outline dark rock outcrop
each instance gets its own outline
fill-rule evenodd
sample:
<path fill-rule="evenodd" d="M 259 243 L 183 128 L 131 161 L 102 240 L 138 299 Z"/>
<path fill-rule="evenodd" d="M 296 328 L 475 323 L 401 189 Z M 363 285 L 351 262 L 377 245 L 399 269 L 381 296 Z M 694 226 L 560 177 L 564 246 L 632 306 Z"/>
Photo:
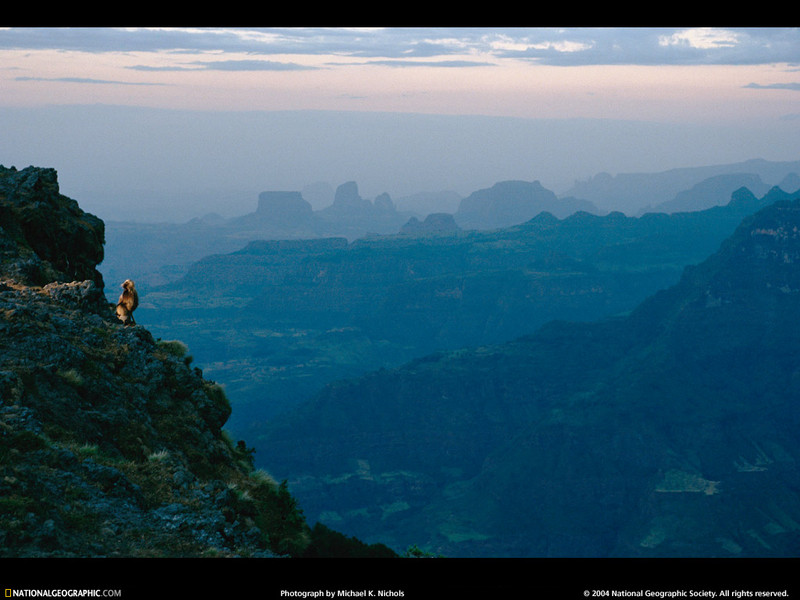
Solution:
<path fill-rule="evenodd" d="M 60 194 L 55 170 L 31 167 L 21 170 L 0 166 L 0 274 L 12 276 L 20 282 L 40 286 L 53 281 L 92 280 L 99 288 L 103 288 L 103 279 L 96 267 L 103 259 L 104 223 L 97 217 L 81 210 L 76 201 Z"/>

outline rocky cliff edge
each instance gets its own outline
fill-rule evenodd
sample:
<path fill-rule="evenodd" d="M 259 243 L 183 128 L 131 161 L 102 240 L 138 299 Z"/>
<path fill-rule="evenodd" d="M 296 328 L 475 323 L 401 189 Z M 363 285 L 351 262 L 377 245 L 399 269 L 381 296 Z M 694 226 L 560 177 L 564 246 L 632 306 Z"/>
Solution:
<path fill-rule="evenodd" d="M 157 340 L 143 326 L 122 327 L 103 295 L 103 280 L 96 267 L 103 257 L 103 222 L 60 194 L 55 171 L 31 167 L 20 171 L 0 166 L 0 557 L 84 557 L 310 556 L 330 553 L 334 532 L 310 528 L 286 487 L 252 466 L 252 453 L 243 442 L 234 443 L 222 429 L 232 409 L 221 386 L 204 378 L 181 342 Z"/>

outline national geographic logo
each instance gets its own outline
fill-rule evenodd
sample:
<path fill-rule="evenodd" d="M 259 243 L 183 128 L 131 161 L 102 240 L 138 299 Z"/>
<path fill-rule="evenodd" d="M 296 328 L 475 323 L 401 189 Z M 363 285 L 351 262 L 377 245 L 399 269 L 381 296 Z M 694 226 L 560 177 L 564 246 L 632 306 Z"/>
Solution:
<path fill-rule="evenodd" d="M 47 590 L 35 589 L 13 589 L 5 588 L 5 598 L 118 598 L 122 597 L 122 590 L 73 589 L 51 589 Z"/>

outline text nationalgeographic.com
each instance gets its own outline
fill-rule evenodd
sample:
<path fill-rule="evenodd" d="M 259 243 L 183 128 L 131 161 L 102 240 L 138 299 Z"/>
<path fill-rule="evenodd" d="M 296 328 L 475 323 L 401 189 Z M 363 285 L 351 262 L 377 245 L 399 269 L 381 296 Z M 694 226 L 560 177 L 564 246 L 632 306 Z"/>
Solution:
<path fill-rule="evenodd" d="M 73 589 L 55 589 L 49 590 L 27 589 L 5 589 L 5 598 L 122 598 L 122 590 Z"/>

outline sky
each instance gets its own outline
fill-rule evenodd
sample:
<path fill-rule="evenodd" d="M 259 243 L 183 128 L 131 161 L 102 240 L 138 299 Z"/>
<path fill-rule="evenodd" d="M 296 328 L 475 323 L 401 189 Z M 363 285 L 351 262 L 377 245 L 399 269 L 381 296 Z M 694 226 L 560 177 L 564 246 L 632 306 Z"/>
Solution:
<path fill-rule="evenodd" d="M 504 179 L 538 180 L 558 193 L 595 173 L 654 172 L 678 167 L 720 164 L 750 159 L 799 160 L 800 149 L 800 30 L 791 28 L 481 28 L 477 27 L 323 28 L 0 28 L 0 164 L 22 168 L 29 164 L 57 168 L 62 191 L 104 219 L 179 220 L 212 211 L 231 216 L 254 210 L 259 190 L 297 190 L 321 180 L 336 185 L 353 180 L 367 199 L 387 191 L 394 199 L 420 191 L 454 190 L 463 196 Z"/>

